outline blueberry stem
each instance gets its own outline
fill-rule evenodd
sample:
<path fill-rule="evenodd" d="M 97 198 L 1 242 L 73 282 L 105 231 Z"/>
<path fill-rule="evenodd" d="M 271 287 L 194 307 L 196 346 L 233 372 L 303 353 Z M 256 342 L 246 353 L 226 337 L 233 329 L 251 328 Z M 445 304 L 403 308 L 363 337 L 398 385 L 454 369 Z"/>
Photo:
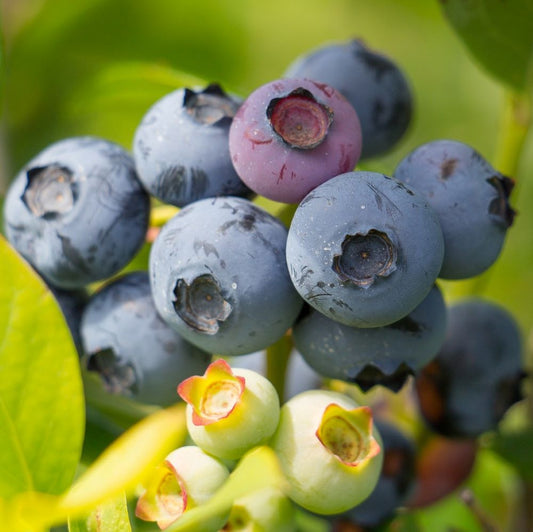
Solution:
<path fill-rule="evenodd" d="M 297 507 L 295 510 L 295 518 L 298 531 L 307 532 L 329 532 L 331 529 L 331 524 L 326 519 L 321 517 L 317 515 L 314 515 Z"/>
<path fill-rule="evenodd" d="M 517 201 L 517 194 L 521 187 L 521 180 L 517 179 L 520 167 L 520 162 L 526 139 L 533 125 L 533 103 L 531 95 L 510 92 L 506 95 L 506 99 L 502 114 L 499 141 L 494 163 L 496 168 L 505 175 L 515 178 L 517 183 L 513 194 L 515 204 Z M 521 513 L 520 517 L 524 518 L 528 524 L 533 517 L 533 483 L 522 476 L 522 489 L 523 493 Z M 526 396 L 526 408 L 529 425 L 533 427 L 533 395 L 529 389 Z M 529 368 L 533 359 L 533 351 L 529 348 L 526 357 L 526 363 Z"/>
<path fill-rule="evenodd" d="M 281 222 L 287 227 L 289 227 L 298 205 L 296 204 L 286 204 L 275 214 Z"/>
<path fill-rule="evenodd" d="M 533 122 L 532 104 L 530 95 L 511 92 L 507 94 L 502 112 L 500 132 L 494 164 L 495 168 L 503 174 L 515 178 L 519 169 L 519 165 L 526 138 Z"/>
<path fill-rule="evenodd" d="M 284 400 L 284 394 L 286 374 L 288 361 L 293 345 L 292 335 L 288 332 L 279 340 L 266 349 L 267 366 L 267 377 L 274 386 L 282 403 Z"/>
<path fill-rule="evenodd" d="M 470 489 L 464 489 L 460 494 L 460 499 L 471 512 L 479 524 L 481 529 L 485 532 L 496 532 L 497 528 L 491 521 L 480 506 L 476 498 L 473 493 Z"/>
<path fill-rule="evenodd" d="M 157 205 L 159 206 L 152 207 L 150 215 L 150 227 L 161 227 L 175 215 L 180 209 L 171 205 Z"/>

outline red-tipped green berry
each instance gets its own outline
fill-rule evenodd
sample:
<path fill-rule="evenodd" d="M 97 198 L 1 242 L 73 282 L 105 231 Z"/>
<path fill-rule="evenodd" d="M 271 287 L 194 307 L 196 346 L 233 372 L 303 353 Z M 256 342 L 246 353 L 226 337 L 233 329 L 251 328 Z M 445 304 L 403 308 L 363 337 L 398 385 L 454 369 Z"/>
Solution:
<path fill-rule="evenodd" d="M 382 454 L 380 450 L 380 437 L 373 424 L 371 410 L 367 407 L 361 407 L 350 398 L 337 392 L 318 390 L 313 390 L 299 394 L 288 401 L 281 409 L 280 423 L 271 443 L 278 456 L 285 475 L 289 483 L 289 495 L 292 500 L 309 511 L 321 514 L 331 514 L 343 512 L 363 501 L 373 490 L 378 480 L 382 463 Z"/>
<path fill-rule="evenodd" d="M 207 502 L 210 498 L 228 478 L 229 472 L 226 466 L 217 459 L 207 454 L 199 448 L 194 446 L 185 446 L 175 450 L 168 455 L 165 461 L 156 468 L 148 482 L 144 493 L 139 497 L 136 508 L 136 516 L 142 520 L 156 522 L 160 529 L 165 529 L 177 520 L 189 509 Z M 198 532 L 216 530 L 224 525 L 227 515 L 213 517 L 202 525 Z"/>
<path fill-rule="evenodd" d="M 278 424 L 280 407 L 277 393 L 271 382 L 256 372 L 241 368 L 232 369 L 224 360 L 218 359 L 210 365 L 203 376 L 194 376 L 182 382 L 178 387 L 178 395 L 187 402 L 187 426 L 191 437 L 196 444 L 207 452 L 223 459 L 238 459 L 252 447 L 266 443 L 274 432 Z"/>

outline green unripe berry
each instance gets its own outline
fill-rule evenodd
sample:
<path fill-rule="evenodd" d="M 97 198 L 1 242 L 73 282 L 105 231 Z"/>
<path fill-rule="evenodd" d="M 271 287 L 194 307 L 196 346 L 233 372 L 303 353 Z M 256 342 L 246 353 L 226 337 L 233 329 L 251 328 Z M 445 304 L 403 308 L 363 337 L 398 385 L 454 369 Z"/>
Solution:
<path fill-rule="evenodd" d="M 145 491 L 138 500 L 136 510 L 136 516 L 147 521 L 155 521 L 161 530 L 167 528 L 189 509 L 207 502 L 229 477 L 229 470 L 221 461 L 207 454 L 198 447 L 194 446 L 185 446 L 172 451 L 166 458 L 163 464 L 158 466 L 149 480 Z M 198 532 L 216 530 L 223 526 L 228 516 L 224 515 L 215 517 L 202 525 Z"/>
<path fill-rule="evenodd" d="M 278 425 L 280 411 L 279 398 L 275 389 L 268 379 L 253 371 L 241 368 L 231 368 L 224 360 L 218 359 L 210 365 L 203 376 L 194 376 L 182 382 L 178 388 L 179 395 L 188 403 L 186 412 L 189 435 L 196 444 L 207 452 L 220 458 L 230 460 L 237 459 L 253 447 L 267 443 Z"/>
<path fill-rule="evenodd" d="M 238 499 L 234 503 L 227 523 L 223 530 L 230 532 L 292 532 L 295 530 L 294 507 L 291 501 L 280 491 L 274 488 L 265 488 Z"/>
<path fill-rule="evenodd" d="M 361 407 L 347 396 L 333 391 L 312 390 L 294 396 L 281 409 L 280 422 L 271 444 L 279 458 L 282 469 L 289 483 L 289 497 L 298 504 L 313 513 L 326 514 L 341 513 L 357 505 L 370 495 L 377 483 L 382 465 L 382 454 L 379 442 L 380 438 L 373 424 L 369 407 Z"/>

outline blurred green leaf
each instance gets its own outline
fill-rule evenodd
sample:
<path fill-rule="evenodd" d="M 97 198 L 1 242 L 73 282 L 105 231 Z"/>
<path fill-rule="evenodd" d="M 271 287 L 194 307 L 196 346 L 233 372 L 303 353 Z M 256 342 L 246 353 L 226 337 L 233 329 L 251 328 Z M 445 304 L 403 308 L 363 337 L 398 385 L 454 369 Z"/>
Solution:
<path fill-rule="evenodd" d="M 24 491 L 35 490 L 55 494 L 62 492 L 72 481 L 79 461 L 82 445 L 84 421 L 84 408 L 78 356 L 64 318 L 52 294 L 36 274 L 0 235 L 0 260 L 2 275 L 0 287 L 0 408 L 0 432 L 2 439 L 0 450 L 0 496 L 8 497 Z"/>
<path fill-rule="evenodd" d="M 115 440 L 83 474 L 61 499 L 53 510 L 53 514 L 57 518 L 63 515 L 78 516 L 93 510 L 95 506 L 102 504 L 118 496 L 123 492 L 130 493 L 151 473 L 152 469 L 162 461 L 169 452 L 183 444 L 186 436 L 185 409 L 182 403 L 175 406 L 160 410 L 141 421 Z"/>
<path fill-rule="evenodd" d="M 522 499 L 522 495 L 518 486 L 518 474 L 507 462 L 488 448 L 480 448 L 477 455 L 475 468 L 467 484 L 468 488 L 475 494 L 475 501 L 480 512 L 493 527 L 499 530 L 516 530 L 516 519 Z"/>
<path fill-rule="evenodd" d="M 86 397 L 87 404 L 99 411 L 118 426 L 125 429 L 160 409 L 157 406 L 144 404 L 124 396 L 109 393 L 105 389 L 101 378 L 95 372 L 83 371 L 82 375 Z"/>
<path fill-rule="evenodd" d="M 90 405 L 87 405 L 86 414 L 86 423 L 85 436 L 81 459 L 81 463 L 85 465 L 89 465 L 118 437 L 124 432 L 124 428 L 120 426 L 112 420 L 107 417 L 106 415 Z"/>
<path fill-rule="evenodd" d="M 98 506 L 86 519 L 69 522 L 69 532 L 131 532 L 131 527 L 128 514 L 127 502 L 124 494 L 120 494 L 117 498 Z"/>
<path fill-rule="evenodd" d="M 494 76 L 502 82 L 520 92 L 525 91 L 531 82 L 533 63 L 533 0 L 440 0 L 445 14 L 455 30 L 477 60 Z"/>
<path fill-rule="evenodd" d="M 164 77 L 152 71 L 173 67 L 209 80 L 224 82 L 238 72 L 244 61 L 245 33 L 243 1 L 204 0 L 200 5 L 190 1 L 160 0 L 154 3 L 123 0 L 50 0 L 38 3 L 28 19 L 13 36 L 9 45 L 9 73 L 6 96 L 10 149 L 15 170 L 19 168 L 35 153 L 53 141 L 70 135 L 95 134 L 128 145 L 133 133 L 130 121 L 146 110 L 144 101 L 140 107 L 135 105 L 136 98 L 146 87 L 146 80 L 135 78 L 127 71 L 135 64 L 157 64 L 149 74 L 161 83 Z M 82 87 L 95 87 L 122 84 L 121 93 L 124 98 L 119 107 L 129 107 L 133 115 L 123 124 L 115 121 L 117 114 L 110 109 L 109 119 L 101 112 L 98 117 L 103 123 L 85 114 L 75 116 L 71 113 L 74 102 Z"/>
<path fill-rule="evenodd" d="M 134 131 L 145 113 L 158 99 L 178 88 L 206 86 L 207 82 L 199 77 L 160 64 L 137 62 L 122 62 L 105 66 L 85 83 L 73 89 L 73 93 L 63 104 L 63 113 L 66 123 L 72 124 L 73 129 L 80 123 L 85 125 L 86 131 L 96 134 L 100 131 L 106 131 L 106 135 L 116 139 L 127 147 L 131 146 Z"/>
<path fill-rule="evenodd" d="M 448 497 L 437 503 L 414 513 L 421 530 L 431 532 L 448 532 L 452 531 L 471 532 L 484 532 L 482 525 L 468 507 L 455 493 L 453 496 Z"/>
<path fill-rule="evenodd" d="M 0 119 L 3 114 L 3 103 L 4 99 L 3 97 L 4 93 L 5 75 L 4 71 L 5 59 L 4 45 L 3 28 L 3 23 L 2 12 L 0 9 Z"/>
<path fill-rule="evenodd" d="M 285 480 L 281 471 L 279 463 L 273 450 L 264 446 L 249 451 L 240 461 L 226 482 L 208 502 L 185 512 L 174 524 L 167 528 L 167 532 L 183 532 L 187 531 L 194 532 L 203 523 L 218 516 L 229 514 L 233 502 L 239 498 L 265 488 L 273 487 L 283 491 L 285 487 Z"/>
<path fill-rule="evenodd" d="M 119 437 L 84 471 L 70 488 L 61 495 L 52 495 L 31 491 L 18 494 L 12 499 L 7 516 L 17 527 L 8 529 L 12 532 L 36 532 L 52 525 L 60 525 L 70 519 L 75 520 L 92 513 L 96 508 L 106 506 L 124 494 L 129 495 L 138 487 L 169 452 L 183 444 L 186 436 L 185 409 L 183 403 L 159 411 L 144 419 Z M 26 523 L 23 528 L 18 523 Z"/>
<path fill-rule="evenodd" d="M 533 427 L 529 427 L 515 432 L 497 434 L 491 442 L 490 449 L 499 455 L 510 464 L 515 467 L 522 477 L 533 482 Z"/>

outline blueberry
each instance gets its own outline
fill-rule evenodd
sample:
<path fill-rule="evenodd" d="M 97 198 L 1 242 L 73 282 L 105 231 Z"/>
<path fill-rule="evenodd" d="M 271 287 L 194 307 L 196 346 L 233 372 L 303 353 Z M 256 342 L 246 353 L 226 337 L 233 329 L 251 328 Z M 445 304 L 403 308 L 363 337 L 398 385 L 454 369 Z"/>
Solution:
<path fill-rule="evenodd" d="M 416 380 L 416 387 L 421 413 L 431 428 L 439 434 L 449 437 L 476 437 L 487 431 L 495 429 L 509 407 L 522 398 L 520 387 L 524 375 L 521 356 L 522 348 L 520 331 L 512 315 L 499 305 L 478 299 L 469 299 L 448 308 L 448 323 L 445 341 L 436 358 L 421 371 Z"/>
<path fill-rule="evenodd" d="M 82 315 L 89 298 L 87 291 L 82 289 L 76 290 L 64 290 L 50 286 L 49 287 L 59 305 L 71 334 L 75 345 L 79 355 L 83 355 L 83 350 L 80 330 Z"/>
<path fill-rule="evenodd" d="M 376 487 L 368 498 L 341 516 L 332 521 L 339 523 L 352 523 L 363 527 L 372 529 L 384 524 L 394 517 L 397 509 L 402 506 L 413 491 L 415 479 L 415 466 L 416 448 L 414 442 L 392 424 L 384 421 L 376 421 L 376 426 L 382 438 L 384 455 L 383 460 L 383 467 Z M 337 527 L 342 530 L 341 526 Z"/>
<path fill-rule="evenodd" d="M 164 530 L 174 523 L 179 523 L 181 518 L 190 510 L 208 502 L 226 482 L 229 476 L 229 470 L 221 461 L 209 455 L 196 446 L 188 445 L 176 449 L 167 455 L 163 463 L 158 465 L 144 481 L 146 488 L 137 501 L 135 512 L 135 516 L 145 521 L 156 522 L 160 530 Z M 194 528 L 198 532 L 204 532 L 221 529 L 229 515 L 213 515 Z"/>
<path fill-rule="evenodd" d="M 220 195 L 247 196 L 251 194 L 234 170 L 229 153 L 228 142 L 229 127 L 241 101 L 227 94 L 218 85 L 212 84 L 202 90 L 182 89 L 171 92 L 155 103 L 144 116 L 135 133 L 133 152 L 140 179 L 150 193 L 164 202 L 180 207 L 203 198 Z"/>
<path fill-rule="evenodd" d="M 36 268 L 49 284 L 66 289 L 79 288 L 115 274 L 129 262 L 141 247 L 147 230 L 149 215 L 149 198 L 137 178 L 132 158 L 123 148 L 106 140 L 90 137 L 80 137 L 63 140 L 51 145 L 33 158 L 16 177 L 7 194 L 4 211 L 6 235 L 15 248 Z"/>
<path fill-rule="evenodd" d="M 350 172 L 338 176 L 321 185 L 308 194 L 297 208 L 290 227 L 287 243 L 287 262 L 292 280 L 299 293 L 310 305 L 330 318 L 346 325 L 364 327 L 384 326 L 399 320 L 413 310 L 429 293 L 440 269 L 443 255 L 443 239 L 437 216 L 421 196 L 396 180 L 375 172 Z"/>
<path fill-rule="evenodd" d="M 513 181 L 497 172 L 475 149 L 461 142 L 450 140 L 436 140 L 425 144 L 417 148 L 403 159 L 396 169 L 394 176 L 422 194 L 438 214 L 445 240 L 445 253 L 440 278 L 461 279 L 478 275 L 490 267 L 498 257 L 502 248 L 507 230 L 513 222 L 514 212 L 507 201 L 513 186 Z"/>
<path fill-rule="evenodd" d="M 413 104 L 411 91 L 406 78 L 398 66 L 388 57 L 369 48 L 360 40 L 353 40 L 349 42 L 324 45 L 300 56 L 290 65 L 284 75 L 289 78 L 308 78 L 328 84 L 345 96 L 355 109 L 360 119 L 363 141 L 361 158 L 375 157 L 389 151 L 405 133 L 411 120 Z"/>
<path fill-rule="evenodd" d="M 436 355 L 444 340 L 446 325 L 446 308 L 440 291 L 435 285 L 421 303 L 410 313 L 398 321 L 384 327 L 368 328 L 360 328 L 347 326 L 329 319 L 316 310 L 310 309 L 308 313 L 303 313 L 293 328 L 293 336 L 296 348 L 300 351 L 305 361 L 320 374 L 327 377 L 356 383 L 365 391 L 379 383 L 397 392 L 404 384 L 408 376 L 424 366 Z"/>
<path fill-rule="evenodd" d="M 189 436 L 200 447 L 211 455 L 228 460 L 237 460 L 254 447 L 266 444 L 275 431 L 279 421 L 280 407 L 278 394 L 270 381 L 255 371 L 242 368 L 232 369 L 224 359 L 218 359 L 210 364 L 203 376 L 195 375 L 180 383 L 177 390 L 181 398 L 187 402 L 186 419 Z"/>
<path fill-rule="evenodd" d="M 109 283 L 92 296 L 85 309 L 82 317 L 81 334 L 85 353 L 87 368 L 100 374 L 106 388 L 110 392 L 129 396 L 141 402 L 165 406 L 179 401 L 176 389 L 180 381 L 198 372 L 203 372 L 209 364 L 211 356 L 185 341 L 158 316 L 151 295 L 149 278 L 147 272 L 132 272 Z"/>
<path fill-rule="evenodd" d="M 249 95 L 237 113 L 230 128 L 229 143 L 232 160 L 236 170 L 243 181 L 255 192 L 273 200 L 288 203 L 297 203 L 313 188 L 337 174 L 353 170 L 361 152 L 361 132 L 357 114 L 347 100 L 335 88 L 310 80 L 274 80 L 262 86 Z"/>
<path fill-rule="evenodd" d="M 246 199 L 231 197 L 221 197 L 194 202 L 183 209 L 163 227 L 153 245 L 150 256 L 151 283 L 156 305 L 161 316 L 185 338 L 205 350 L 227 356 L 245 354 L 266 348 L 280 338 L 290 328 L 302 305 L 301 299 L 291 284 L 285 260 L 286 228 L 275 218 Z"/>
<path fill-rule="evenodd" d="M 288 484 L 287 495 L 296 503 L 308 511 L 324 515 L 344 512 L 367 498 L 376 486 L 382 466 L 381 438 L 374 424 L 370 407 L 360 406 L 348 396 L 333 391 L 311 390 L 294 396 L 282 406 L 279 424 L 270 444 L 276 453 Z"/>

